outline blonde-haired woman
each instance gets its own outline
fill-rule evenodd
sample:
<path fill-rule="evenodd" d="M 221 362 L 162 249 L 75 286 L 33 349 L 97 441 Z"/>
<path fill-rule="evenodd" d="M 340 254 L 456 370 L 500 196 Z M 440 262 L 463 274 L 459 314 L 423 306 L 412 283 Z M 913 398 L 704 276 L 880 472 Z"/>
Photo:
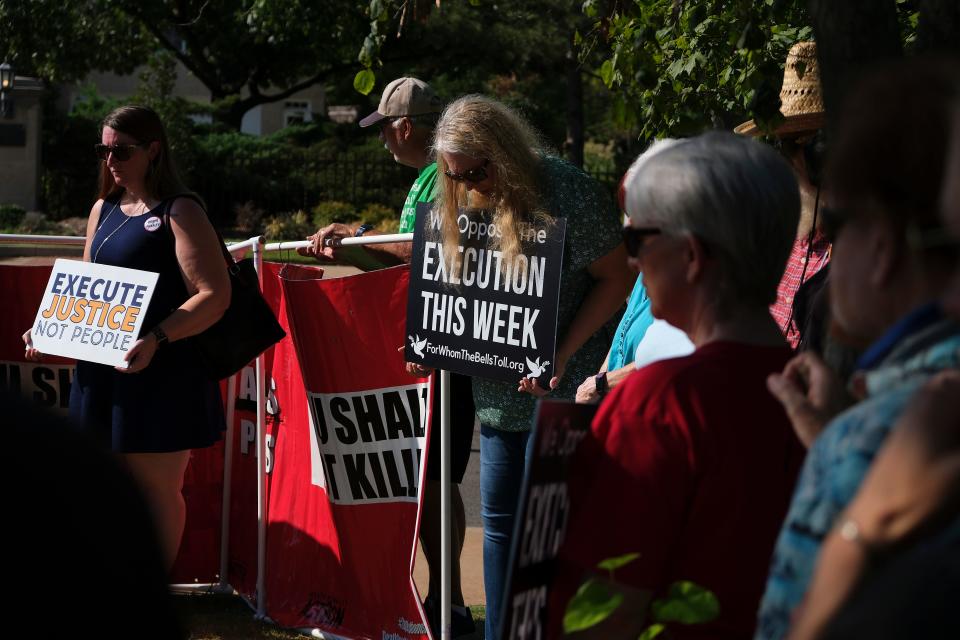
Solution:
<path fill-rule="evenodd" d="M 627 268 L 618 215 L 612 201 L 601 186 L 576 167 L 545 152 L 532 128 L 512 109 L 492 99 L 472 94 L 449 104 L 436 127 L 434 144 L 441 181 L 436 205 L 443 217 L 444 242 L 449 246 L 457 244 L 456 218 L 461 207 L 482 207 L 492 211 L 502 236 L 491 240 L 508 258 L 520 251 L 519 228 L 525 223 L 566 219 L 566 231 L 558 315 L 555 377 L 551 380 L 549 392 L 525 377 L 515 385 L 475 378 L 473 390 L 481 431 L 481 507 L 484 524 L 484 577 L 486 593 L 486 638 L 496 639 L 519 488 L 523 477 L 536 395 L 574 399 L 579 382 L 601 365 L 616 323 L 617 311 L 622 307 L 636 277 Z"/>

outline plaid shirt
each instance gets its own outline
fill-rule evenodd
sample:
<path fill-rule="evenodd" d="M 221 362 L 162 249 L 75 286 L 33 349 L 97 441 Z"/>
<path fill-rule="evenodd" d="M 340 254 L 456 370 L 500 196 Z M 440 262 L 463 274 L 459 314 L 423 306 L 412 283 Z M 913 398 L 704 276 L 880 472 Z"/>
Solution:
<path fill-rule="evenodd" d="M 829 262 L 831 245 L 822 233 L 817 231 L 811 244 L 807 235 L 797 239 L 794 244 L 782 278 L 778 286 L 776 302 L 770 307 L 771 313 L 792 348 L 796 349 L 800 339 L 800 334 L 793 313 L 794 298 L 799 287 L 817 273 Z M 809 248 L 810 263 L 804 271 Z"/>

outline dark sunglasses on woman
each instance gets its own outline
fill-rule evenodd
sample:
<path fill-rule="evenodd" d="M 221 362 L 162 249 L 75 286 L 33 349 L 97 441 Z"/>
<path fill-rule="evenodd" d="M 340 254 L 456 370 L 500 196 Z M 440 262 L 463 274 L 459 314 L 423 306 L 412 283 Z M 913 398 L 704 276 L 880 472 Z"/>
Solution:
<path fill-rule="evenodd" d="M 449 170 L 444 171 L 445 175 L 456 182 L 480 183 L 488 177 L 486 168 L 489 163 L 489 159 L 485 159 L 482 164 L 468 170 L 461 174 L 455 173 Z"/>
<path fill-rule="evenodd" d="M 100 160 L 106 160 L 108 155 L 112 153 L 115 160 L 120 161 L 125 161 L 129 159 L 135 149 L 147 147 L 150 143 L 138 143 L 134 144 L 123 144 L 110 146 L 101 144 L 95 144 L 94 149 L 97 156 Z"/>
<path fill-rule="evenodd" d="M 661 234 L 663 230 L 653 227 L 636 228 L 628 225 L 623 228 L 622 232 L 623 240 L 628 256 L 633 257 L 637 256 L 643 244 L 645 238 L 649 236 Z"/>

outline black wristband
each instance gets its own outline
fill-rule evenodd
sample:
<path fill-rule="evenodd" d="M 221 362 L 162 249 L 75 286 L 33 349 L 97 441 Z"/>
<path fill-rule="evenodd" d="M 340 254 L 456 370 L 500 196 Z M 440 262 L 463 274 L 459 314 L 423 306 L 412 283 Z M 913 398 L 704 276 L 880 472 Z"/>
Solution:
<path fill-rule="evenodd" d="M 609 386 L 607 378 L 607 372 L 603 371 L 595 376 L 595 387 L 597 392 L 601 397 L 606 395 L 609 390 Z"/>
<path fill-rule="evenodd" d="M 163 345 L 169 342 L 168 337 L 158 324 L 151 330 L 151 334 L 156 338 L 158 348 Z"/>
<path fill-rule="evenodd" d="M 375 229 L 374 225 L 366 223 L 362 223 L 357 229 L 354 234 L 354 237 L 362 237 L 366 232 Z"/>

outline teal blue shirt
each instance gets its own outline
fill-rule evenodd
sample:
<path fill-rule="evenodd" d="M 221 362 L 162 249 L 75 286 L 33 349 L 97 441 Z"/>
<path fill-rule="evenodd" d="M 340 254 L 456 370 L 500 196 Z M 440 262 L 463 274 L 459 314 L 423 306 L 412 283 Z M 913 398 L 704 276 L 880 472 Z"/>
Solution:
<path fill-rule="evenodd" d="M 640 274 L 628 300 L 626 310 L 618 327 L 611 346 L 607 370 L 614 371 L 634 362 L 637 348 L 654 320 L 651 311 L 651 304 L 643 285 L 642 273 Z"/>

